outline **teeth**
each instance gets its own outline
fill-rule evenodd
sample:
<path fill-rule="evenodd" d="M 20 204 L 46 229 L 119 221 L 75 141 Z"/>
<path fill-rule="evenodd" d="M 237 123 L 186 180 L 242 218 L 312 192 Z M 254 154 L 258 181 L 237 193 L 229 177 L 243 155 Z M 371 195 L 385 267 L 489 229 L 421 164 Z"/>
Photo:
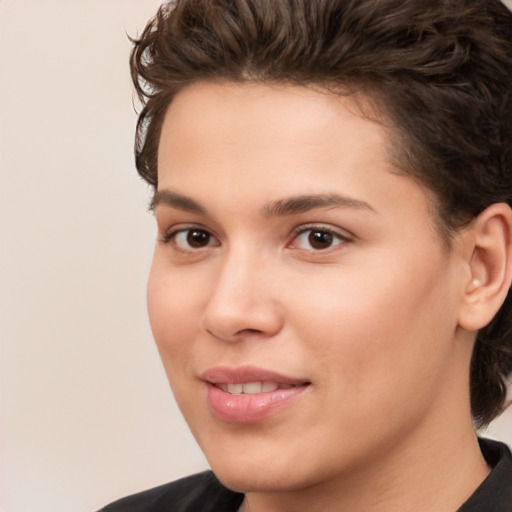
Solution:
<path fill-rule="evenodd" d="M 262 385 L 262 392 L 271 392 L 277 390 L 279 386 L 278 385 L 277 383 L 271 382 L 263 382 Z"/>
<path fill-rule="evenodd" d="M 250 394 L 261 393 L 262 391 L 262 383 L 260 382 L 255 382 L 251 383 L 247 383 L 243 384 L 243 393 L 246 394 Z"/>
<path fill-rule="evenodd" d="M 227 388 L 228 393 L 233 394 L 241 394 L 243 390 L 243 384 L 229 384 L 228 383 Z"/>
<path fill-rule="evenodd" d="M 225 392 L 236 395 L 245 394 L 253 394 L 270 392 L 274 391 L 278 389 L 289 389 L 295 386 L 291 384 L 279 384 L 275 382 L 252 382 L 248 383 L 226 384 L 220 383 L 216 386 Z"/>

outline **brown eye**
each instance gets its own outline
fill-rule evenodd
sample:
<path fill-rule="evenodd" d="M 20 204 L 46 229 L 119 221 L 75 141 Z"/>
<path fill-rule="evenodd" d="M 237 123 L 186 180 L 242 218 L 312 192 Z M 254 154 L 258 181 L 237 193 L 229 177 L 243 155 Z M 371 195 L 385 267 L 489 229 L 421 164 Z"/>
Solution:
<path fill-rule="evenodd" d="M 187 242 L 190 247 L 195 248 L 199 248 L 204 247 L 209 245 L 211 237 L 209 233 L 203 230 L 192 229 L 187 231 Z"/>
<path fill-rule="evenodd" d="M 214 245 L 218 245 L 217 239 L 209 232 L 205 230 L 197 228 L 191 228 L 187 229 L 184 229 L 171 234 L 169 237 L 169 241 L 173 243 L 178 248 L 184 251 L 188 251 L 200 249 Z"/>
<path fill-rule="evenodd" d="M 315 228 L 309 228 L 301 231 L 296 237 L 292 245 L 295 248 L 313 251 L 320 251 L 329 249 L 349 241 L 347 237 L 327 229 Z"/>
<path fill-rule="evenodd" d="M 334 237 L 332 233 L 324 231 L 313 231 L 313 230 L 309 232 L 308 239 L 310 246 L 314 249 L 320 250 L 329 248 L 333 243 Z"/>

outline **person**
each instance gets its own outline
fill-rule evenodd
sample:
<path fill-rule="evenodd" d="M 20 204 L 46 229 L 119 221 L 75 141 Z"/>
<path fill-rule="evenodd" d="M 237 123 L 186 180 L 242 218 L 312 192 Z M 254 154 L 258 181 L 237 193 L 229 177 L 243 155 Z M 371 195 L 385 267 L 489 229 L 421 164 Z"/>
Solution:
<path fill-rule="evenodd" d="M 133 45 L 131 73 L 143 105 L 136 134 L 136 165 L 141 176 L 155 189 L 151 204 L 159 230 L 148 287 L 148 308 L 152 329 L 175 399 L 212 470 L 124 498 L 106 507 L 102 511 L 193 512 L 307 512 L 328 511 L 503 512 L 512 510 L 512 458 L 507 446 L 475 435 L 506 407 L 507 379 L 512 372 L 511 302 L 512 260 L 512 13 L 498 0 L 181 0 L 164 4 Z"/>

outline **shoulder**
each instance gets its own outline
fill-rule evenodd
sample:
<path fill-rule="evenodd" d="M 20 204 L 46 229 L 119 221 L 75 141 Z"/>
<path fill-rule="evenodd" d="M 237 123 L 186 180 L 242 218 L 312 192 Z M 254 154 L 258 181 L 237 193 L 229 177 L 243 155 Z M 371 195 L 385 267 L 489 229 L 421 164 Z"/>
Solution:
<path fill-rule="evenodd" d="M 170 511 L 175 512 L 236 512 L 243 499 L 243 495 L 229 490 L 220 483 L 211 471 L 206 471 L 123 498 L 103 508 L 98 512 L 166 512 Z"/>
<path fill-rule="evenodd" d="M 504 444 L 493 440 L 480 438 L 479 440 L 481 451 L 492 470 L 488 476 L 471 497 L 457 512 L 510 512 L 510 507 L 512 503 L 512 456 L 508 447 Z"/>

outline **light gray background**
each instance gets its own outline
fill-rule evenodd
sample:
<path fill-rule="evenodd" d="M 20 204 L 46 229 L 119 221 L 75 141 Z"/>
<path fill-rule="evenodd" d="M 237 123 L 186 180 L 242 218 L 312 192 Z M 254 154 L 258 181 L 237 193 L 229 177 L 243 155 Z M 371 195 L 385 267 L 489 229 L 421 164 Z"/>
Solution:
<path fill-rule="evenodd" d="M 118 497 L 203 469 L 207 466 L 176 409 L 154 346 L 146 316 L 145 284 L 154 238 L 153 218 L 145 211 L 150 191 L 136 176 L 131 152 L 135 120 L 127 61 L 130 47 L 126 34 L 138 34 L 160 3 L 156 0 L 0 0 L 0 511 L 5 512 L 89 512 Z M 491 434 L 512 443 L 512 410 L 491 428 Z"/>

